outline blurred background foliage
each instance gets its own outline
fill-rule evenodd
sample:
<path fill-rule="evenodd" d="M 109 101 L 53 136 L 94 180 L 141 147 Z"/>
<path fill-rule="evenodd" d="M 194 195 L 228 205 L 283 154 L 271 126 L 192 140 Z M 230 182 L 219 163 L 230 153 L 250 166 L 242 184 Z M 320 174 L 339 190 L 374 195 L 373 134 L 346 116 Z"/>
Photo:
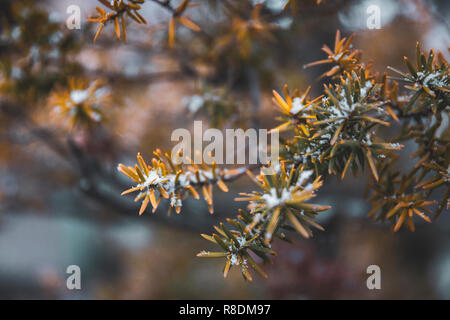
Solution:
<path fill-rule="evenodd" d="M 184 205 L 182 215 L 166 216 L 167 204 L 162 203 L 156 213 L 138 217 L 138 205 L 118 195 L 128 186 L 128 181 L 116 172 L 117 162 L 132 164 L 138 150 L 148 159 L 156 148 L 169 149 L 172 129 L 191 128 L 195 118 L 223 128 L 249 127 L 274 128 L 278 114 L 271 101 L 272 88 L 280 92 L 285 82 L 292 88 L 311 88 L 312 97 L 321 95 L 324 80 L 318 78 L 329 69 L 327 65 L 304 69 L 303 65 L 324 58 L 321 45 L 333 43 L 337 28 L 346 36 L 355 32 L 354 46 L 362 50 L 365 63 L 373 59 L 373 71 L 385 72 L 387 65 L 406 72 L 402 59 L 405 55 L 414 61 L 415 43 L 420 40 L 425 51 L 431 48 L 442 51 L 448 60 L 450 3 L 446 1 L 402 0 L 326 0 L 317 5 L 315 0 L 292 0 L 287 10 L 281 10 L 285 1 L 232 1 L 196 0 L 198 6 L 185 9 L 201 32 L 177 23 L 173 45 L 169 47 L 171 10 L 147 0 L 140 11 L 147 23 L 127 22 L 127 44 L 118 41 L 113 22 L 106 25 L 94 44 L 98 26 L 85 20 L 95 14 L 96 1 L 80 0 L 13 1 L 3 0 L 0 7 L 0 298 L 130 298 L 134 299 L 197 298 L 277 298 L 298 299 L 321 298 L 450 298 L 450 219 L 447 211 L 433 224 L 418 223 L 415 234 L 402 230 L 393 235 L 387 225 L 378 224 L 365 218 L 371 207 L 363 198 L 367 176 L 339 181 L 329 178 L 314 201 L 333 206 L 318 222 L 328 231 L 308 240 L 297 237 L 293 246 L 277 241 L 272 245 L 278 253 L 274 264 L 264 268 L 270 278 L 249 283 L 242 281 L 239 270 L 233 270 L 226 281 L 220 275 L 221 261 L 200 261 L 194 255 L 205 245 L 198 232 L 210 233 L 212 226 L 246 205 L 232 201 L 239 192 L 251 191 L 252 183 L 246 176 L 229 184 L 230 193 L 215 193 L 214 215 L 210 215 L 204 202 L 189 199 Z M 68 291 L 65 285 L 65 268 L 72 264 L 80 265 L 82 272 L 82 291 Z M 366 267 L 372 264 L 380 265 L 382 272 L 382 291 L 371 291 L 366 288 Z M 81 30 L 70 30 L 66 27 L 67 7 L 74 4 L 81 7 Z M 380 6 L 382 29 L 368 31 L 366 8 L 372 4 Z M 172 1 L 176 9 L 182 1 Z"/>

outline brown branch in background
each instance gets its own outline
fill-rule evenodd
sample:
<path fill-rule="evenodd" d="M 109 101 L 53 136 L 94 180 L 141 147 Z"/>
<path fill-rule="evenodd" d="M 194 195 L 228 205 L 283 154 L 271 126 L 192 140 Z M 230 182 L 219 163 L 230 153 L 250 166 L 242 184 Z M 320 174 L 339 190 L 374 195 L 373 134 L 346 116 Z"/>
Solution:
<path fill-rule="evenodd" d="M 117 214 L 135 218 L 139 217 L 136 213 L 136 205 L 128 198 L 124 198 L 119 195 L 121 190 L 125 189 L 127 186 L 119 177 L 117 173 L 108 171 L 103 168 L 97 158 L 88 155 L 83 150 L 79 148 L 70 135 L 67 136 L 66 143 L 56 137 L 53 130 L 39 126 L 26 116 L 22 109 L 24 107 L 2 98 L 0 101 L 0 112 L 9 117 L 26 128 L 32 138 L 37 140 L 46 145 L 62 159 L 69 162 L 77 174 L 80 188 L 85 195 L 103 206 L 112 210 Z M 164 202 L 161 206 L 164 209 L 152 216 L 150 222 L 154 222 L 168 226 L 182 229 L 186 231 L 199 232 L 204 232 L 224 216 L 218 215 L 183 215 L 177 218 L 169 217 L 163 213 L 167 206 Z M 246 174 L 246 170 L 256 170 L 261 166 L 257 165 L 251 165 L 251 166 L 229 170 L 223 180 L 227 182 L 232 182 Z M 205 183 L 198 183 L 197 186 L 201 186 Z M 212 180 L 209 182 L 213 183 L 216 181 Z"/>
<path fill-rule="evenodd" d="M 147 85 L 151 83 L 157 82 L 172 81 L 182 81 L 186 80 L 186 75 L 184 72 L 176 71 L 164 71 L 145 74 L 139 74 L 131 76 L 125 75 L 121 72 L 107 71 L 101 69 L 97 70 L 87 71 L 87 74 L 93 77 L 98 77 L 102 79 L 106 79 L 109 83 L 114 85 L 118 83 L 125 82 L 127 86 L 132 85 Z"/>
<path fill-rule="evenodd" d="M 175 13 L 176 11 L 176 9 L 171 5 L 170 0 L 149 0 L 152 2 L 157 4 L 166 9 L 172 13 Z"/>
<path fill-rule="evenodd" d="M 259 113 L 261 106 L 261 92 L 260 81 L 258 73 L 256 69 L 251 66 L 247 68 L 247 76 L 249 88 L 249 92 L 252 108 L 251 123 L 251 127 L 257 129 L 259 128 Z"/>
<path fill-rule="evenodd" d="M 15 103 L 6 99 L 2 98 L 0 101 L 0 112 L 9 117 L 15 120 L 19 124 L 23 126 L 28 130 L 30 135 L 36 139 L 41 141 L 57 154 L 63 159 L 68 160 L 68 151 L 66 147 L 56 138 L 52 132 L 45 128 L 40 127 L 31 120 L 22 109 L 22 106 Z"/>

